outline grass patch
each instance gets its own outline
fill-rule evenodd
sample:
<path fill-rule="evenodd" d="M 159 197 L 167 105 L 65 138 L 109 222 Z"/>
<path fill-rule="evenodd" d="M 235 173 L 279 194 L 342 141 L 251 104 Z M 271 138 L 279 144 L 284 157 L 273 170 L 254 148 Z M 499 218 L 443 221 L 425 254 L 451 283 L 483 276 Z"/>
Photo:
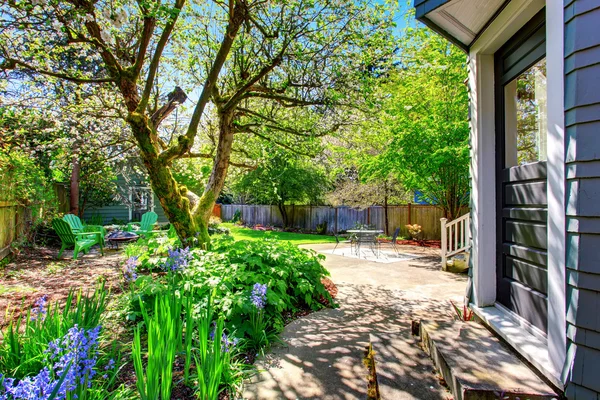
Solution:
<path fill-rule="evenodd" d="M 224 223 L 223 225 L 229 229 L 230 229 L 231 233 L 235 240 L 249 240 L 254 241 L 266 238 L 271 238 L 283 241 L 288 241 L 297 245 L 306 244 L 335 243 L 335 237 L 326 235 L 306 234 L 287 232 L 265 231 L 260 231 L 238 226 L 231 223 Z"/>

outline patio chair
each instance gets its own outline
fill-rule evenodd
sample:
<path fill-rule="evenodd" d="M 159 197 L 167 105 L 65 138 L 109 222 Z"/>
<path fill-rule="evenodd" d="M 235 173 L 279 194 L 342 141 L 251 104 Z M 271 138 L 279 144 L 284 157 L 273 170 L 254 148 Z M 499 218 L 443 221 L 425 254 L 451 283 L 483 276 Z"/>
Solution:
<path fill-rule="evenodd" d="M 75 233 L 69 224 L 63 220 L 59 219 L 52 220 L 52 226 L 59 237 L 61 241 L 62 245 L 57 257 L 60 258 L 63 252 L 66 248 L 73 247 L 74 249 L 73 259 L 76 260 L 79 253 L 81 250 L 85 254 L 87 254 L 90 248 L 95 244 L 99 244 L 102 256 L 103 254 L 103 242 L 104 240 L 102 232 L 97 231 L 91 232 L 83 232 Z"/>
<path fill-rule="evenodd" d="M 352 236 L 350 239 L 345 239 L 339 235 L 337 234 L 334 235 L 334 236 L 336 240 L 336 244 L 332 252 L 333 253 L 339 245 L 341 243 L 350 243 L 351 245 L 351 250 L 355 242 L 352 240 Z M 340 237 L 343 239 L 342 241 L 340 238 Z M 351 251 L 352 253 L 352 250 Z"/>
<path fill-rule="evenodd" d="M 69 224 L 73 232 L 76 233 L 83 232 L 84 230 L 84 226 L 81 220 L 77 215 L 71 214 L 65 214 L 62 219 Z"/>
<path fill-rule="evenodd" d="M 390 245 L 396 253 L 398 253 L 397 242 L 396 244 L 397 240 L 398 236 L 399 236 L 400 228 L 396 228 L 396 229 L 394 232 L 391 242 L 389 243 L 386 242 L 380 243 L 380 247 L 382 245 Z"/>
<path fill-rule="evenodd" d="M 75 234 L 79 233 L 88 232 L 100 232 L 102 239 L 104 246 L 104 237 L 106 232 L 103 226 L 99 225 L 84 225 L 81 220 L 77 215 L 71 214 L 67 214 L 61 219 L 68 223 L 72 230 Z"/>
<path fill-rule="evenodd" d="M 157 230 L 153 230 L 153 228 L 158 219 L 158 215 L 154 212 L 150 211 L 143 214 L 140 222 L 131 222 L 127 224 L 127 231 L 132 232 L 139 234 L 145 235 L 151 235 L 162 231 Z M 135 231 L 133 228 L 134 225 L 138 225 L 141 227 Z"/>

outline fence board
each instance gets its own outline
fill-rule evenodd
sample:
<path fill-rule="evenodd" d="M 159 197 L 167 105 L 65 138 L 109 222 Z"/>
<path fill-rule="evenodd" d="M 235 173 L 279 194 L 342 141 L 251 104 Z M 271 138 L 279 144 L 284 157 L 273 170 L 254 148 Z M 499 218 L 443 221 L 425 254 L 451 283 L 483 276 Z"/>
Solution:
<path fill-rule="evenodd" d="M 363 209 L 344 207 L 312 206 L 304 206 L 286 205 L 286 210 L 292 227 L 310 231 L 316 231 L 318 225 L 327 222 L 327 231 L 331 233 L 343 231 L 354 228 L 358 222 L 366 225 L 368 221 L 378 229 L 385 230 L 385 209 L 381 206 L 374 206 Z M 393 233 L 396 228 L 400 228 L 400 236 L 409 237 L 408 231 L 405 226 L 410 222 L 421 225 L 424 239 L 441 239 L 440 219 L 444 217 L 443 212 L 434 206 L 426 205 L 412 205 L 388 205 L 389 236 Z M 271 205 L 221 205 L 221 213 L 223 221 L 230 221 L 237 210 L 241 212 L 241 218 L 247 225 L 282 226 L 283 222 L 281 214 L 277 206 Z M 466 208 L 463 213 L 469 212 Z M 410 220 L 408 214 L 410 210 Z"/>

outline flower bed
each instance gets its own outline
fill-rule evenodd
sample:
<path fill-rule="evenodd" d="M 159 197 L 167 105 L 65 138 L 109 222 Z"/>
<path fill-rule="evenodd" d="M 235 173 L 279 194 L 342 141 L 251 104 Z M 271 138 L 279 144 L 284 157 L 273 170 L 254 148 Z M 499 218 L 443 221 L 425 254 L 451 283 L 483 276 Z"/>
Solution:
<path fill-rule="evenodd" d="M 127 259 L 124 265 L 124 292 L 116 303 L 121 306 L 121 323 L 134 337 L 118 341 L 101 327 L 106 314 L 108 292 L 102 284 L 91 297 L 72 292 L 64 308 L 57 303 L 48 308 L 45 298 L 40 299 L 34 308 L 4 332 L 0 352 L 0 399 L 147 399 L 190 398 L 213 399 L 237 396 L 253 356 L 269 348 L 290 318 L 333 304 L 330 292 L 336 288 L 326 277 L 328 273 L 321 264 L 322 255 L 274 240 L 236 241 L 229 237 L 214 239 L 211 251 L 178 247 L 176 237 L 162 237 L 138 242 L 126 248 Z M 122 359 L 116 355 L 130 352 L 132 356 Z"/>

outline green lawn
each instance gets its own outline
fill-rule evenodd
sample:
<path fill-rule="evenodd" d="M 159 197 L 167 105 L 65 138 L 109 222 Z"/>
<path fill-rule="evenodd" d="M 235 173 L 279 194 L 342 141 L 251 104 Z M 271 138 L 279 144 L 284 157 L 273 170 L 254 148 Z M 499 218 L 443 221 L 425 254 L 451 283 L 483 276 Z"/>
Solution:
<path fill-rule="evenodd" d="M 231 233 L 235 240 L 258 240 L 264 238 L 271 238 L 288 241 L 299 245 L 304 244 L 335 243 L 335 239 L 333 236 L 309 234 L 305 234 L 286 232 L 264 231 L 259 231 L 237 226 L 231 223 L 223 223 L 223 225 L 231 230 Z"/>

